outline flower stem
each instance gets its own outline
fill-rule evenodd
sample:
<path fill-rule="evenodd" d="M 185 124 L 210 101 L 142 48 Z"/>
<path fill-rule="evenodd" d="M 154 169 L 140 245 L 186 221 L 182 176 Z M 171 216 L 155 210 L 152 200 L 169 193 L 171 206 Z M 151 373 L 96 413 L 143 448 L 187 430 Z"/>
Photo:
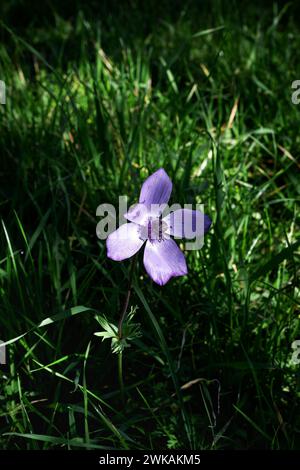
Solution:
<path fill-rule="evenodd" d="M 132 283 L 134 270 L 136 262 L 137 256 L 136 254 L 132 259 L 130 269 L 128 283 L 128 287 L 126 296 L 124 304 L 122 309 L 118 326 L 118 335 L 120 341 L 122 339 L 123 329 L 123 324 L 126 317 L 129 302 L 131 294 Z M 125 402 L 125 392 L 123 376 L 123 354 L 121 350 L 118 356 L 118 375 L 120 387 L 121 399 L 124 405 Z"/>
<path fill-rule="evenodd" d="M 124 383 L 123 378 L 123 354 L 121 350 L 118 355 L 118 375 L 120 388 L 121 400 L 124 405 L 125 402 Z"/>
<path fill-rule="evenodd" d="M 132 283 L 134 270 L 136 262 L 137 257 L 136 255 L 132 258 L 129 276 L 127 293 L 121 314 L 118 326 L 118 336 L 120 340 L 122 337 L 122 331 L 123 323 L 126 317 L 127 310 L 131 294 Z"/>

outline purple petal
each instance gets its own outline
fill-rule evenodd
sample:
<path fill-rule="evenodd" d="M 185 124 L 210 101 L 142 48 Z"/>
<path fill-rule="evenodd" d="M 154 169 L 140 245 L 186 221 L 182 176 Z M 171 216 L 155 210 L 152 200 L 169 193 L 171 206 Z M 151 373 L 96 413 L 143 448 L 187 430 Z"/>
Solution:
<path fill-rule="evenodd" d="M 166 233 L 179 238 L 184 238 L 191 239 L 196 237 L 203 236 L 207 231 L 211 225 L 211 221 L 208 216 L 197 210 L 185 209 L 179 209 L 171 213 L 162 219 L 164 220 L 169 227 L 166 231 Z"/>
<path fill-rule="evenodd" d="M 162 204 L 168 202 L 172 191 L 172 183 L 170 179 L 165 170 L 161 168 L 147 178 L 143 184 L 140 195 L 139 202 L 148 206 L 152 204 Z"/>
<path fill-rule="evenodd" d="M 157 284 L 162 285 L 166 284 L 170 279 L 172 277 L 186 275 L 188 271 L 185 258 L 182 252 L 171 238 L 160 241 L 147 241 L 144 253 L 144 265 L 146 270 L 149 275 Z"/>
<path fill-rule="evenodd" d="M 115 231 L 111 233 L 108 237 L 106 241 L 107 251 L 107 256 L 112 259 L 116 261 L 121 261 L 125 259 L 129 258 L 135 254 L 142 246 L 144 242 L 140 237 L 140 232 L 139 226 L 133 223 L 127 223 L 122 225 Z"/>
<path fill-rule="evenodd" d="M 206 233 L 209 229 L 212 223 L 211 219 L 206 215 L 204 215 L 204 233 Z"/>
<path fill-rule="evenodd" d="M 124 214 L 125 218 L 130 221 L 140 225 L 146 225 L 149 219 L 150 218 L 154 219 L 159 217 L 163 212 L 167 204 L 152 204 L 151 206 L 139 203 L 131 207 L 130 207 L 128 212 Z"/>
<path fill-rule="evenodd" d="M 124 214 L 124 217 L 128 220 L 135 223 L 140 225 L 144 225 L 146 224 L 150 214 L 149 208 L 144 204 L 139 203 L 129 208 L 128 212 Z"/>

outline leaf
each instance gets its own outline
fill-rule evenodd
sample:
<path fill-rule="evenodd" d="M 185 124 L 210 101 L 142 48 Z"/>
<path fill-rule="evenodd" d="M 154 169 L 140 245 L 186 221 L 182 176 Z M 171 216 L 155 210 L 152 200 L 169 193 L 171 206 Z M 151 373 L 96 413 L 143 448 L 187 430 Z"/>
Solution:
<path fill-rule="evenodd" d="M 94 335 L 102 338 L 102 342 L 106 339 L 111 339 L 111 349 L 112 353 L 121 353 L 125 348 L 130 347 L 129 341 L 133 341 L 141 336 L 140 324 L 136 323 L 133 323 L 133 318 L 138 307 L 131 307 L 126 319 L 123 324 L 122 333 L 122 339 L 119 338 L 118 326 L 112 323 L 111 324 L 103 314 L 103 316 L 97 315 L 96 319 L 103 329 L 105 331 L 95 332 Z"/>
<path fill-rule="evenodd" d="M 26 439 L 32 439 L 44 442 L 49 442 L 55 445 L 62 445 L 78 447 L 90 448 L 106 450 L 111 450 L 114 448 L 99 445 L 92 442 L 85 443 L 82 438 L 74 438 L 70 439 L 44 435 L 23 433 L 12 432 L 10 433 L 6 433 L 2 435 L 22 437 Z"/>
<path fill-rule="evenodd" d="M 271 437 L 262 430 L 257 424 L 240 409 L 235 405 L 233 403 L 233 406 L 237 412 L 239 412 L 246 420 L 247 421 L 256 429 L 259 433 L 269 441 L 271 441 Z"/>
<path fill-rule="evenodd" d="M 27 335 L 27 334 L 40 328 L 51 324 L 55 322 L 69 318 L 79 314 L 93 309 L 83 306 L 78 306 L 70 309 L 61 313 L 54 315 L 43 320 L 43 321 L 26 332 L 16 337 L 5 342 L 1 343 L 3 347 L 4 346 L 11 344 L 17 341 Z"/>
<path fill-rule="evenodd" d="M 250 275 L 250 283 L 258 279 L 259 277 L 264 276 L 275 268 L 279 266 L 280 263 L 287 259 L 291 259 L 293 255 L 296 250 L 300 245 L 300 240 L 298 240 L 298 241 L 282 250 L 270 260 L 261 266 L 255 271 L 251 274 Z"/>

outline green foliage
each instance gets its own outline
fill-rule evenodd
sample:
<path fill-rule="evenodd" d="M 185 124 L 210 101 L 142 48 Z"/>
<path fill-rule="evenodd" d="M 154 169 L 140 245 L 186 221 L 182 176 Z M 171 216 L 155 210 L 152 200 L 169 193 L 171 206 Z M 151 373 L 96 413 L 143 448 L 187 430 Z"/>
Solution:
<path fill-rule="evenodd" d="M 0 339 L 6 343 L 8 364 L 0 367 L 0 444 L 2 449 L 134 449 L 224 449 L 300 449 L 300 417 L 299 408 L 300 382 L 299 365 L 292 363 L 293 342 L 300 338 L 299 287 L 299 106 L 291 103 L 291 83 L 299 78 L 299 5 L 295 2 L 161 1 L 137 2 L 85 1 L 71 2 L 45 1 L 29 9 L 25 0 L 1 1 L 0 79 L 6 82 L 6 104 L 0 106 Z M 142 256 L 138 257 L 131 298 L 132 309 L 120 343 L 117 337 L 117 326 L 126 293 L 129 264 L 113 262 L 106 257 L 105 242 L 96 238 L 96 208 L 102 203 L 117 204 L 119 195 L 129 195 L 129 203 L 136 202 L 142 180 L 162 165 L 174 182 L 171 203 L 204 203 L 205 212 L 214 220 L 202 250 L 186 252 L 189 276 L 174 279 L 162 289 L 151 282 L 144 271 Z M 116 353 L 122 351 L 126 406 L 120 401 L 116 354 L 111 354 L 111 345 Z M 100 325 L 102 341 L 94 336 Z"/>
<path fill-rule="evenodd" d="M 130 347 L 130 342 L 142 336 L 141 328 L 139 323 L 134 323 L 133 318 L 136 312 L 137 307 L 131 307 L 130 311 L 129 311 L 123 324 L 122 332 L 122 336 L 120 339 L 118 332 L 118 326 L 108 321 L 105 316 L 97 315 L 96 319 L 103 329 L 104 331 L 94 333 L 95 336 L 102 337 L 102 341 L 105 339 L 111 339 L 111 351 L 118 354 L 124 351 L 124 349 Z"/>

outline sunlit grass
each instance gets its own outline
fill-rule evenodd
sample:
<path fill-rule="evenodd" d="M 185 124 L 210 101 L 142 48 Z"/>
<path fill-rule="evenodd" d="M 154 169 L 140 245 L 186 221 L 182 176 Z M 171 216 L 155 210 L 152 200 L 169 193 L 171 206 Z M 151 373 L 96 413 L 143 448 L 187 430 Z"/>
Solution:
<path fill-rule="evenodd" d="M 222 2 L 212 2 L 212 8 L 199 12 L 193 2 L 175 18 L 167 12 L 162 22 L 153 13 L 134 10 L 130 28 L 130 13 L 120 12 L 100 24 L 97 15 L 79 12 L 70 20 L 56 17 L 56 25 L 32 26 L 25 32 L 4 23 L 5 41 L 0 48 L 0 79 L 7 83 L 7 105 L 0 105 L 1 192 L 0 319 L 0 340 L 19 338 L 7 346 L 8 365 L 0 368 L 0 447 L 12 449 L 85 448 L 160 449 L 171 448 L 299 448 L 299 366 L 291 364 L 292 342 L 299 338 L 299 218 L 296 209 L 299 198 L 299 108 L 291 103 L 291 87 L 299 62 L 298 32 L 291 9 L 264 8 L 258 13 L 238 7 L 225 11 Z M 114 263 L 106 258 L 105 243 L 96 238 L 96 207 L 105 201 L 117 205 L 118 195 L 127 194 L 131 203 L 136 202 L 141 182 L 158 167 L 164 167 L 174 182 L 171 202 L 203 204 L 213 223 L 202 250 L 187 253 L 189 276 L 173 280 L 162 289 L 153 284 L 138 264 L 131 301 L 143 334 L 124 353 L 124 371 L 127 402 L 122 406 L 117 371 L 117 362 L 108 345 L 93 334 L 100 329 L 94 315 L 100 314 L 116 324 L 126 291 L 129 263 Z M 145 14 L 152 27 L 151 32 L 144 31 Z"/>

